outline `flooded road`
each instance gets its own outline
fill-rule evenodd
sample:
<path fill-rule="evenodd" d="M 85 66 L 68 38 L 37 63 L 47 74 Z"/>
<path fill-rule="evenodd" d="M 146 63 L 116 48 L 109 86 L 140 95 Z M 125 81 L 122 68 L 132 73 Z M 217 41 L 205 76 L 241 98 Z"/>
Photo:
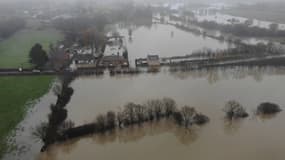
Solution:
<path fill-rule="evenodd" d="M 112 160 L 113 159 L 121 160 L 132 159 L 183 159 L 199 159 L 208 160 L 217 159 L 250 160 L 254 159 L 265 160 L 271 159 L 278 160 L 284 159 L 285 155 L 284 151 L 285 145 L 285 128 L 283 123 L 285 119 L 285 113 L 283 112 L 273 117 L 259 117 L 253 116 L 253 111 L 261 102 L 268 101 L 280 104 L 283 109 L 285 103 L 284 94 L 285 87 L 283 84 L 285 80 L 285 75 L 284 68 L 235 68 L 231 69 L 219 69 L 198 71 L 170 73 L 165 70 L 157 74 L 151 74 L 132 76 L 111 77 L 107 75 L 100 78 L 96 77 L 82 77 L 75 80 L 72 85 L 75 91 L 73 97 L 67 106 L 68 110 L 68 117 L 78 125 L 93 121 L 97 114 L 106 112 L 110 110 L 119 110 L 119 106 L 121 106 L 128 102 L 142 103 L 151 98 L 157 98 L 170 97 L 177 101 L 179 106 L 186 105 L 194 106 L 198 110 L 210 117 L 210 123 L 201 127 L 195 127 L 191 130 L 180 128 L 170 122 L 163 121 L 159 122 L 145 124 L 141 127 L 137 126 L 117 131 L 103 135 L 96 135 L 70 141 L 60 144 L 52 146 L 49 151 L 39 155 L 37 159 L 46 160 L 73 160 L 82 158 L 87 159 Z M 222 111 L 225 102 L 233 99 L 239 101 L 247 110 L 251 115 L 248 119 L 232 122 L 224 120 L 224 114 Z"/>

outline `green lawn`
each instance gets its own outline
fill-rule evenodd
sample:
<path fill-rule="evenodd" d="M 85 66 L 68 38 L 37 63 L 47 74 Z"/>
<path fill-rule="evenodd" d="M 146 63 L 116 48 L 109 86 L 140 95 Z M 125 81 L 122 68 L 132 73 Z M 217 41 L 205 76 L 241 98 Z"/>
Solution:
<path fill-rule="evenodd" d="M 26 110 L 25 104 L 29 101 L 35 100 L 43 95 L 47 92 L 54 77 L 52 76 L 29 76 L 21 77 L 23 76 L 16 77 L 0 77 L 0 107 L 0 159 L 4 152 L 7 148 L 7 144 L 5 144 L 5 139 L 7 136 L 23 118 L 25 116 Z"/>
<path fill-rule="evenodd" d="M 8 77 L 0 77 L 0 160 L 6 150 L 7 151 L 8 146 L 5 140 L 8 135 L 23 118 L 26 112 L 26 107 L 27 102 L 34 100 L 40 97 L 47 92 L 54 76 L 24 76 L 26 77 L 19 76 L 17 77 L 12 76 Z M 60 32 L 53 29 L 47 29 L 39 30 L 25 29 L 16 33 L 12 36 L 0 42 L 0 68 L 12 68 L 19 67 L 22 65 L 25 67 L 31 67 L 31 65 L 28 61 L 28 55 L 31 48 L 35 43 L 41 43 L 47 52 L 50 43 L 55 43 L 59 40 L 63 40 L 63 36 Z"/>
<path fill-rule="evenodd" d="M 44 49 L 47 51 L 50 43 L 54 43 L 58 41 L 63 39 L 63 35 L 60 32 L 53 29 L 33 30 L 24 29 L 16 33 L 12 36 L 0 42 L 0 68 L 10 68 L 17 67 L 21 66 L 22 63 L 24 67 L 29 67 L 32 65 L 28 63 L 28 55 L 31 48 L 35 43 L 39 43 L 43 45 Z"/>

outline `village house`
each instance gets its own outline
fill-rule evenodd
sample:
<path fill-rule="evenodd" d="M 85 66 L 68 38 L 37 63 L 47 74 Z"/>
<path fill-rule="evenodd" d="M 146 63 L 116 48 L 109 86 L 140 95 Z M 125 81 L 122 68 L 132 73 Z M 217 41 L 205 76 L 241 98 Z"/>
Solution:
<path fill-rule="evenodd" d="M 96 63 L 97 59 L 94 55 L 90 54 L 76 54 L 75 56 L 74 54 L 73 60 L 73 64 L 75 64 L 77 69 L 80 68 L 89 68 L 96 67 Z"/>
<path fill-rule="evenodd" d="M 103 67 L 128 67 L 129 65 L 129 63 L 127 59 L 122 56 L 118 55 L 107 55 L 109 56 L 104 56 L 101 61 L 99 65 Z"/>
<path fill-rule="evenodd" d="M 160 65 L 160 60 L 158 55 L 148 55 L 147 58 L 147 63 L 149 67 L 159 67 Z"/>
<path fill-rule="evenodd" d="M 96 54 L 92 54 L 92 50 L 89 48 L 79 48 L 81 49 L 76 49 L 76 53 L 73 55 L 72 60 L 71 68 L 74 70 L 82 68 L 95 68 L 100 55 Z"/>
<path fill-rule="evenodd" d="M 128 67 L 129 65 L 128 58 L 128 54 L 127 49 L 124 45 L 122 36 L 117 36 L 119 37 L 109 37 L 108 41 L 106 45 L 105 50 L 103 54 L 104 55 L 99 65 L 103 67 Z"/>

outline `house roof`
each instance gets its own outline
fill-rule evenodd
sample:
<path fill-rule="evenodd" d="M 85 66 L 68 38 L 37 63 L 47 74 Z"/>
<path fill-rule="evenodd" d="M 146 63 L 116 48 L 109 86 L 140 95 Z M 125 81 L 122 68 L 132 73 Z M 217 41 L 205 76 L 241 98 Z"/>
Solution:
<path fill-rule="evenodd" d="M 154 61 L 159 60 L 159 56 L 157 55 L 148 55 L 147 58 L 149 60 L 153 60 Z"/>
<path fill-rule="evenodd" d="M 122 56 L 112 55 L 108 55 L 110 56 L 105 56 L 103 57 L 103 61 L 126 61 L 126 59 Z"/>
<path fill-rule="evenodd" d="M 74 57 L 75 60 L 86 60 L 84 61 L 89 60 L 93 60 L 97 58 L 93 55 L 91 54 L 75 54 Z"/>

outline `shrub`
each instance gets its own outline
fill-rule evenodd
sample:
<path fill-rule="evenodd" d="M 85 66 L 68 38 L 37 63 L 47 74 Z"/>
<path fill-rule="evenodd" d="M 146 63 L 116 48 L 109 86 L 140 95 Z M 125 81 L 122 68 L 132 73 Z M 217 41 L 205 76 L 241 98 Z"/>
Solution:
<path fill-rule="evenodd" d="M 235 118 L 243 118 L 248 117 L 248 113 L 247 113 L 242 105 L 238 102 L 234 100 L 230 100 L 232 101 L 228 101 L 225 106 L 223 110 L 226 114 L 226 117 L 230 119 Z"/>
<path fill-rule="evenodd" d="M 268 102 L 264 102 L 266 103 L 261 103 L 257 108 L 257 114 L 272 114 L 277 113 L 283 110 L 276 104 Z"/>

